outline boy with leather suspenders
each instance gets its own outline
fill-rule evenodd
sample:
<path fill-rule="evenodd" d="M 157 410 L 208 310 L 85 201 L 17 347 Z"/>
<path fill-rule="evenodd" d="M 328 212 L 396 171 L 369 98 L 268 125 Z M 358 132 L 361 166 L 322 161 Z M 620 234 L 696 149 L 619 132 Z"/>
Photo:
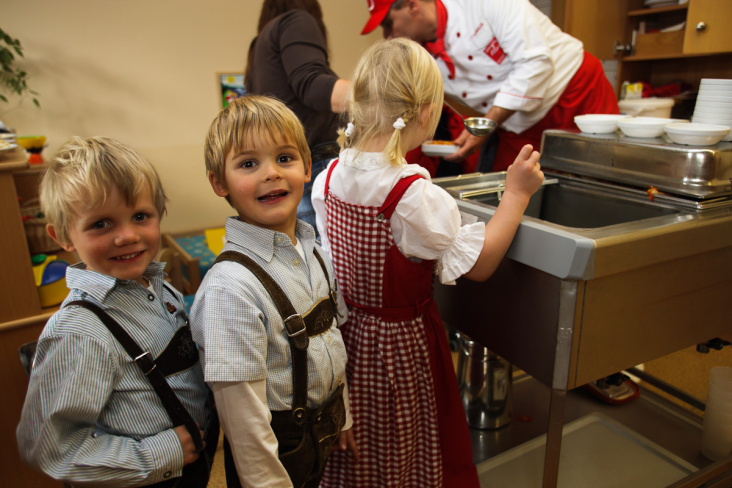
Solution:
<path fill-rule="evenodd" d="M 59 310 L 49 319 L 38 341 L 26 399 L 17 432 L 20 455 L 27 464 L 67 484 L 206 488 L 216 447 L 219 427 L 210 392 L 204 382 L 196 345 L 192 339 L 182 295 L 164 281 L 163 264 L 153 261 L 160 247 L 160 220 L 165 210 L 165 195 L 154 167 L 137 152 L 116 140 L 103 137 L 84 139 L 75 136 L 63 146 L 44 174 L 40 188 L 40 198 L 49 234 L 65 251 L 77 253 L 82 262 L 68 267 L 66 278 L 70 292 Z"/>
<path fill-rule="evenodd" d="M 340 295 L 329 258 L 316 243 L 312 226 L 296 219 L 296 211 L 306 182 L 310 180 L 310 154 L 301 123 L 292 111 L 274 98 L 250 95 L 235 100 L 217 115 L 210 127 L 205 146 L 206 169 L 213 192 L 226 199 L 239 215 L 227 219 L 224 250 L 202 281 L 190 314 L 194 338 L 200 343 L 206 381 L 211 385 L 225 436 L 225 460 L 228 486 L 278 486 L 317 487 L 331 449 L 351 450 L 357 456 L 350 429 L 345 372 L 346 352 L 338 326 L 347 319 L 347 309 Z"/>

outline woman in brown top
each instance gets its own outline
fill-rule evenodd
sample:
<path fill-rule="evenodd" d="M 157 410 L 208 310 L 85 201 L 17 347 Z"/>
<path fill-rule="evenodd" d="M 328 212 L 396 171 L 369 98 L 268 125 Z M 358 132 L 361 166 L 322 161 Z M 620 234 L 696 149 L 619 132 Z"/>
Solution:
<path fill-rule="evenodd" d="M 248 93 L 273 96 L 281 100 L 298 116 L 305 128 L 307 140 L 312 153 L 312 167 L 311 182 L 306 184 L 305 192 L 298 208 L 297 217 L 309 223 L 315 228 L 315 215 L 310 198 L 312 182 L 329 161 L 338 155 L 339 149 L 336 140 L 339 115 L 344 109 L 350 82 L 337 76 L 330 68 L 327 45 L 327 34 L 322 18 L 322 10 L 317 0 L 264 0 L 259 20 L 258 35 L 251 43 L 245 74 L 245 86 Z"/>

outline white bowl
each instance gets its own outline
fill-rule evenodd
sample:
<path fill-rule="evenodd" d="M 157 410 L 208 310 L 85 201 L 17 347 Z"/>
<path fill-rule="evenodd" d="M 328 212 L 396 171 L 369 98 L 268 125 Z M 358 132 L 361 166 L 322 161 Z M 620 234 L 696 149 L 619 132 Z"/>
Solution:
<path fill-rule="evenodd" d="M 664 132 L 664 125 L 674 122 L 685 123 L 677 119 L 650 117 L 635 117 L 618 121 L 618 126 L 625 135 L 636 138 L 651 138 L 660 137 Z"/>
<path fill-rule="evenodd" d="M 732 92 L 732 85 L 700 85 L 698 92 L 706 94 L 728 94 Z"/>
<path fill-rule="evenodd" d="M 610 133 L 617 131 L 617 121 L 628 117 L 627 115 L 609 114 L 585 114 L 585 115 L 574 116 L 574 121 L 581 131 L 585 133 L 597 134 Z"/>
<path fill-rule="evenodd" d="M 725 96 L 720 95 L 704 94 L 700 92 L 697 97 L 697 101 L 717 103 L 721 102 L 726 103 L 732 103 L 732 94 Z"/>
<path fill-rule="evenodd" d="M 732 116 L 709 115 L 703 114 L 699 115 L 695 113 L 692 117 L 692 122 L 709 124 L 726 125 L 732 125 Z"/>
<path fill-rule="evenodd" d="M 437 157 L 446 156 L 454 153 L 459 150 L 459 146 L 455 145 L 452 141 L 428 141 L 423 143 L 421 147 L 423 153 L 428 156 L 433 157 Z"/>
<path fill-rule="evenodd" d="M 674 143 L 688 145 L 713 145 L 722 140 L 730 131 L 730 127 L 727 126 L 695 123 L 671 123 L 666 125 L 664 129 L 670 138 Z"/>
<path fill-rule="evenodd" d="M 732 86 L 732 79 L 713 79 L 705 78 L 700 81 L 700 86 L 710 86 L 715 85 L 720 86 L 718 85 L 725 86 Z"/>
<path fill-rule="evenodd" d="M 701 101 L 697 100 L 695 103 L 695 108 L 714 108 L 727 110 L 728 112 L 732 113 L 732 102 L 721 102 L 705 101 Z"/>
<path fill-rule="evenodd" d="M 732 110 L 731 108 L 715 106 L 708 106 L 704 105 L 704 106 L 695 105 L 694 112 L 695 113 L 713 114 L 717 114 L 732 117 Z"/>

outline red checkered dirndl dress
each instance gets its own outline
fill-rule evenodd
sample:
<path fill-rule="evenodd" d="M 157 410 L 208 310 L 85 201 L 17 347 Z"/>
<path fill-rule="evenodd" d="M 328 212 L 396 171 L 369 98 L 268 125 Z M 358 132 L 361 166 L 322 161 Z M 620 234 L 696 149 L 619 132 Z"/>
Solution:
<path fill-rule="evenodd" d="M 330 456 L 321 487 L 479 487 L 478 478 L 473 462 L 469 434 L 445 331 L 432 295 L 434 261 L 413 262 L 403 256 L 394 243 L 389 219 L 404 192 L 419 175 L 403 179 L 394 187 L 381 208 L 350 204 L 329 193 L 329 180 L 337 162 L 331 165 L 326 184 L 326 219 L 331 253 L 340 288 L 349 306 L 349 320 L 341 329 L 348 353 L 347 369 L 354 437 L 361 457 L 356 465 L 350 453 L 336 451 Z"/>

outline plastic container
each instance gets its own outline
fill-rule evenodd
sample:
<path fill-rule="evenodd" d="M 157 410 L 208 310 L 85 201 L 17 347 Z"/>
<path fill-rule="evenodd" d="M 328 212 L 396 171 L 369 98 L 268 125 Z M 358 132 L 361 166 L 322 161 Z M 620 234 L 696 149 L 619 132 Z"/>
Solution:
<path fill-rule="evenodd" d="M 674 99 L 670 98 L 646 98 L 631 100 L 619 100 L 618 105 L 621 113 L 626 115 L 668 118 L 671 116 L 671 111 L 674 104 Z"/>

